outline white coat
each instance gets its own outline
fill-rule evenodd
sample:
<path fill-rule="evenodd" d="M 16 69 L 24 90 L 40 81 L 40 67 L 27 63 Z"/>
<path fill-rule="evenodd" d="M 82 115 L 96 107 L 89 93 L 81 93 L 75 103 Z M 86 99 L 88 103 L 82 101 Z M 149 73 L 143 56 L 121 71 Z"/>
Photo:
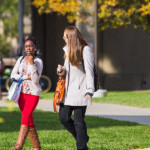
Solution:
<path fill-rule="evenodd" d="M 64 105 L 75 106 L 86 106 L 91 104 L 92 102 L 92 98 L 87 98 L 85 97 L 86 93 L 94 94 L 94 74 L 93 70 L 94 66 L 94 55 L 92 51 L 89 47 L 90 46 L 85 46 L 83 50 L 83 52 L 84 68 L 82 63 L 79 67 L 74 66 L 69 63 L 68 56 L 68 47 L 66 46 L 62 49 L 64 49 L 66 56 L 66 58 L 64 64 L 64 69 L 62 73 L 58 75 L 62 75 L 66 74 L 65 87 L 65 92 L 63 100 Z"/>

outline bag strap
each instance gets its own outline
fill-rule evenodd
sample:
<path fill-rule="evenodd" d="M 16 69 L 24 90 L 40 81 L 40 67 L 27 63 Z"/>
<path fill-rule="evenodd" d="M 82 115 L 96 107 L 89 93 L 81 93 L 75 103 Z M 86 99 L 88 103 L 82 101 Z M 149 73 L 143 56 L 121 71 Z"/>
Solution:
<path fill-rule="evenodd" d="M 17 81 L 18 84 L 19 82 L 18 87 L 19 87 L 22 81 L 23 74 L 22 76 L 21 74 L 21 76 Z"/>
<path fill-rule="evenodd" d="M 22 56 L 21 60 L 20 61 L 20 65 L 21 63 L 25 57 L 26 56 Z"/>

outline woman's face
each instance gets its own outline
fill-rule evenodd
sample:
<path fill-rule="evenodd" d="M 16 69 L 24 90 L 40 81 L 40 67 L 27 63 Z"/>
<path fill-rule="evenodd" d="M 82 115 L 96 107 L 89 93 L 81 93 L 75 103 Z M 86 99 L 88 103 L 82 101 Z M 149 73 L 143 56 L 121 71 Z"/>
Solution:
<path fill-rule="evenodd" d="M 29 40 L 25 42 L 25 51 L 28 57 L 30 55 L 34 56 L 35 52 L 35 46 L 32 41 Z"/>
<path fill-rule="evenodd" d="M 66 44 L 68 44 L 68 40 L 65 32 L 63 38 L 65 40 Z"/>

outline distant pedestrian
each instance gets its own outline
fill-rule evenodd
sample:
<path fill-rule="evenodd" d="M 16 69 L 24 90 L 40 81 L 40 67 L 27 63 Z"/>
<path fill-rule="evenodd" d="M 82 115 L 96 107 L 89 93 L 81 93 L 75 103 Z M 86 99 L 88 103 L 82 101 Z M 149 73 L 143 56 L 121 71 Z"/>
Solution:
<path fill-rule="evenodd" d="M 24 47 L 24 43 L 29 37 L 29 35 L 25 35 L 23 40 L 23 44 L 18 47 L 16 55 L 16 61 L 20 56 L 24 56 L 25 54 Z"/>
<path fill-rule="evenodd" d="M 77 150 L 88 150 L 87 144 L 89 139 L 89 137 L 87 134 L 87 129 L 86 124 L 84 120 L 87 106 L 91 104 L 92 96 L 94 92 L 94 74 L 93 70 L 94 66 L 94 56 L 93 52 L 90 47 L 81 34 L 77 28 L 73 26 L 70 26 L 65 29 L 63 38 L 66 42 L 66 46 L 63 48 L 65 53 L 65 59 L 64 66 L 60 65 L 58 65 L 57 71 L 59 75 L 65 75 L 66 77 L 65 88 L 65 94 L 63 99 L 63 103 L 60 105 L 59 116 L 61 122 L 68 131 L 72 134 L 76 141 L 76 144 Z M 74 121 L 71 117 L 71 116 L 74 110 Z"/>
<path fill-rule="evenodd" d="M 38 57 L 36 48 L 37 44 L 35 39 L 31 37 L 30 37 L 25 41 L 24 46 L 26 55 L 25 57 L 21 56 L 17 61 L 13 69 L 11 74 L 11 78 L 19 79 L 22 75 L 23 82 L 22 80 L 22 89 L 20 97 L 18 103 L 21 113 L 22 116 L 21 125 L 16 145 L 12 150 L 22 150 L 27 136 L 28 134 L 31 141 L 33 148 L 37 150 L 41 150 L 41 148 L 38 136 L 33 119 L 32 115 L 39 101 L 39 97 L 41 90 L 41 88 L 39 84 L 39 80 L 42 72 L 43 67 L 43 63 L 41 59 L 39 58 Z"/>

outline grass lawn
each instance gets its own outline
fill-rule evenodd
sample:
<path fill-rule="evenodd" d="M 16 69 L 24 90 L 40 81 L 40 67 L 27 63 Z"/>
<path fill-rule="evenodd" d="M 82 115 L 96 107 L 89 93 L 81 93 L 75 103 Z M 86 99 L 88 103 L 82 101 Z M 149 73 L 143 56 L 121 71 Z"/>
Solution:
<path fill-rule="evenodd" d="M 129 150 L 137 148 L 143 148 L 150 147 L 150 127 L 133 123 L 117 121 L 109 119 L 105 119 L 96 117 L 86 117 L 87 126 L 88 130 L 88 135 L 91 137 L 88 144 L 89 150 Z M 58 119 L 58 115 L 54 113 L 45 111 L 41 111 L 37 110 L 34 114 L 34 118 L 36 126 L 38 130 L 39 135 L 41 144 L 43 150 L 75 150 L 75 142 L 73 138 L 63 127 L 60 123 Z M 1 118 L 0 121 L 0 150 L 7 150 L 11 149 L 11 147 L 15 145 L 16 140 L 20 126 L 20 122 L 21 116 L 19 110 L 16 108 L 14 108 L 14 111 L 8 111 L 8 109 L 4 107 L 0 107 L 0 117 L 4 119 L 4 123 Z M 28 137 L 25 144 L 24 150 L 32 150 L 32 146 Z"/>
<path fill-rule="evenodd" d="M 40 99 L 49 99 L 50 100 L 51 99 L 52 101 L 54 94 L 54 92 L 50 92 L 46 93 L 41 93 L 40 95 Z"/>
<path fill-rule="evenodd" d="M 94 103 L 95 102 L 108 103 L 116 104 L 127 105 L 131 106 L 144 107 L 146 108 L 150 107 L 150 92 L 135 92 L 131 91 L 123 92 L 117 91 L 119 92 L 115 91 L 117 92 L 108 92 L 106 97 L 98 98 L 93 98 Z"/>
<path fill-rule="evenodd" d="M 133 106 L 149 108 L 148 107 L 150 108 L 150 92 L 136 92 L 128 91 L 124 92 L 120 91 L 109 91 L 111 92 L 107 92 L 107 96 L 106 97 L 98 98 L 93 98 L 93 102 L 108 103 L 117 104 Z M 41 94 L 41 99 L 53 99 L 53 94 L 55 93 L 51 92 L 49 93 L 47 93 Z"/>

